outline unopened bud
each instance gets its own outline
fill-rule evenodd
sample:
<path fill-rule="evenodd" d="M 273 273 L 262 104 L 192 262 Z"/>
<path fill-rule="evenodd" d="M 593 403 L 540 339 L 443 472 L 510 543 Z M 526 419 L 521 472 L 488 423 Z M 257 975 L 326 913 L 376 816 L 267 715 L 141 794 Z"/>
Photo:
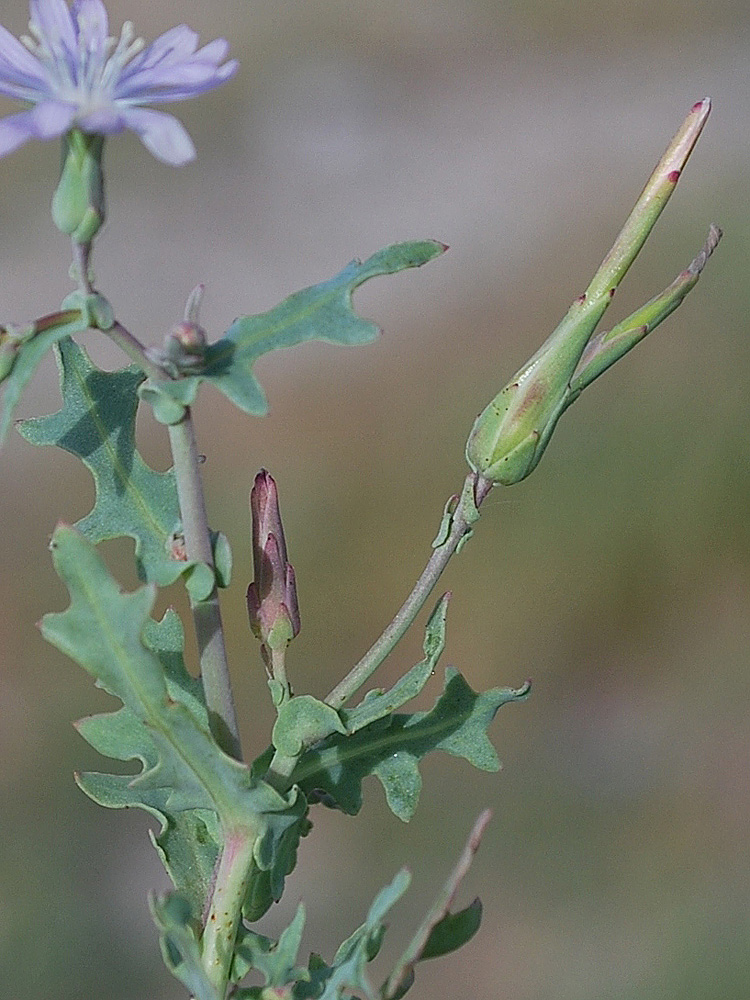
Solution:
<path fill-rule="evenodd" d="M 608 302 L 590 303 L 582 295 L 571 307 L 566 317 L 547 341 L 489 404 L 476 420 L 467 443 L 466 455 L 470 466 L 487 480 L 505 485 L 512 485 L 524 479 L 537 465 L 560 416 L 568 404 L 569 383 L 596 324 Z"/>
<path fill-rule="evenodd" d="M 261 470 L 256 477 L 250 498 L 252 521 L 254 580 L 247 590 L 247 605 L 251 628 L 256 637 L 270 650 L 282 649 L 299 633 L 300 625 L 294 570 L 288 561 L 275 481 L 266 470 Z"/>

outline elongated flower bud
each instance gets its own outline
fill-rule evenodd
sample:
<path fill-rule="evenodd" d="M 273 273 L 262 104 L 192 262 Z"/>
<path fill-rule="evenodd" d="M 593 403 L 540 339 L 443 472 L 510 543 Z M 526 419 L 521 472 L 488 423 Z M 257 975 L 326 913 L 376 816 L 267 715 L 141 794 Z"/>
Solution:
<path fill-rule="evenodd" d="M 617 287 L 637 255 L 674 190 L 686 162 L 702 130 L 711 108 L 708 98 L 695 104 L 660 160 L 611 249 L 586 290 L 575 301 L 550 337 L 477 417 L 467 443 L 466 454 L 470 467 L 488 481 L 510 486 L 524 479 L 537 465 L 563 412 L 589 383 L 621 357 L 677 307 L 694 284 L 722 233 L 712 226 L 706 245 L 690 266 L 671 286 L 607 334 L 595 335 L 596 326 L 611 302 Z"/>
<path fill-rule="evenodd" d="M 102 170 L 104 135 L 86 134 L 74 128 L 63 139 L 62 167 L 60 179 L 52 201 L 52 217 L 57 228 L 81 245 L 91 242 L 105 222 L 104 180 Z"/>
<path fill-rule="evenodd" d="M 294 571 L 288 561 L 275 481 L 266 470 L 261 470 L 256 477 L 250 498 L 252 519 L 254 578 L 247 591 L 247 605 L 251 628 L 256 637 L 270 650 L 282 649 L 299 633 L 300 625 Z"/>

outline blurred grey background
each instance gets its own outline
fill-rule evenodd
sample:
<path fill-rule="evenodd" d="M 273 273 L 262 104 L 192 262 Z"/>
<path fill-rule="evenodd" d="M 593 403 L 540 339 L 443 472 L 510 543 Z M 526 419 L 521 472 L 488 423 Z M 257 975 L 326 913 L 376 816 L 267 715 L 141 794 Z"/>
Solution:
<path fill-rule="evenodd" d="M 264 358 L 257 367 L 271 403 L 270 417 L 251 421 L 206 389 L 196 409 L 212 523 L 228 532 L 235 552 L 235 585 L 223 599 L 246 752 L 262 751 L 273 719 L 258 654 L 244 620 L 244 587 L 251 574 L 247 494 L 258 467 L 269 467 L 279 484 L 291 558 L 297 571 L 304 628 L 288 658 L 296 689 L 323 696 L 389 620 L 424 563 L 445 499 L 464 479 L 463 445 L 475 414 L 544 339 L 596 268 L 664 147 L 696 99 L 711 95 L 715 109 L 677 192 L 611 308 L 612 323 L 666 285 L 697 253 L 713 220 L 726 236 L 700 284 L 680 310 L 566 414 L 542 465 L 525 484 L 491 495 L 474 538 L 445 575 L 452 592 L 447 655 L 476 688 L 535 680 L 531 700 L 501 710 L 491 732 L 505 766 L 500 776 L 474 773 L 462 762 L 436 757 L 425 763 L 421 809 L 408 827 L 391 816 L 374 781 L 358 820 L 319 810 L 284 900 L 261 924 L 270 935 L 286 925 L 301 898 L 309 909 L 304 947 L 327 955 L 359 923 L 374 893 L 406 862 L 414 872 L 413 889 L 396 912 L 379 968 L 383 974 L 451 866 L 478 811 L 490 804 L 495 817 L 460 898 L 483 897 L 486 915 L 479 936 L 456 957 L 421 966 L 413 997 L 525 1000 L 716 1000 L 750 994 L 750 655 L 748 651 L 749 248 L 750 40 L 748 9 L 726 2 L 408 0 L 108 2 L 113 27 L 130 17 L 147 40 L 183 19 L 208 39 L 225 35 L 242 65 L 237 78 L 215 94 L 175 108 L 197 142 L 199 160 L 181 171 L 164 167 L 129 136 L 107 147 L 109 220 L 94 257 L 98 282 L 125 324 L 148 343 L 159 343 L 196 282 L 206 282 L 205 326 L 217 338 L 237 314 L 259 311 L 393 241 L 431 236 L 451 245 L 450 253 L 421 270 L 371 282 L 357 294 L 358 309 L 385 328 L 377 344 L 355 350 L 315 344 Z M 86 514 L 94 492 L 87 472 L 68 455 L 29 447 L 15 435 L 0 458 L 0 997 L 66 1000 L 178 1000 L 185 992 L 163 969 L 146 904 L 147 890 L 166 883 L 148 842 L 146 814 L 102 811 L 75 789 L 71 772 L 103 763 L 74 732 L 70 720 L 113 705 L 80 670 L 42 642 L 33 622 L 67 603 L 45 548 L 54 523 Z M 0 318 L 22 321 L 51 310 L 69 289 L 67 243 L 50 225 L 48 207 L 58 168 L 57 144 L 32 144 L 0 163 Z M 58 409 L 56 374 L 50 357 L 23 402 L 22 416 Z M 164 434 L 144 414 L 139 447 L 154 466 L 168 465 Z M 378 677 L 389 683 L 420 657 L 419 627 Z M 26 29 L 26 4 L 3 0 L 0 20 L 16 34 Z M 125 585 L 135 585 L 125 542 L 104 549 Z M 97 344 L 91 351 L 104 366 L 120 361 Z"/>

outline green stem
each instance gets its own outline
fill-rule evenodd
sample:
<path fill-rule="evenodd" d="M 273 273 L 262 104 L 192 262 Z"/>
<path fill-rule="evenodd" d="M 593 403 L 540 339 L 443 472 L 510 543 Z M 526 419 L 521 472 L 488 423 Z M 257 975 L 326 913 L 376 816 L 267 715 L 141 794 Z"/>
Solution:
<path fill-rule="evenodd" d="M 218 593 L 215 585 L 208 598 L 202 601 L 190 600 L 199 652 L 200 669 L 212 733 L 221 747 L 236 759 L 241 759 L 239 731 L 231 688 Z M 173 459 L 187 559 L 202 562 L 213 569 L 214 561 L 200 472 L 200 462 L 190 408 L 188 406 L 181 421 L 168 427 Z"/>
<path fill-rule="evenodd" d="M 170 376 L 161 367 L 149 358 L 144 347 L 137 338 L 117 321 L 111 328 L 103 332 L 116 344 L 120 347 L 127 356 L 150 378 L 157 382 L 167 380 Z"/>
<path fill-rule="evenodd" d="M 91 283 L 90 272 L 90 259 L 92 251 L 92 242 L 80 243 L 72 239 L 72 247 L 74 263 L 75 275 L 80 291 L 85 295 L 91 295 L 94 290 Z"/>
<path fill-rule="evenodd" d="M 410 594 L 392 621 L 368 651 L 339 684 L 330 692 L 325 701 L 335 709 L 340 709 L 369 678 L 395 647 L 413 622 L 425 603 L 450 559 L 463 539 L 471 530 L 471 519 L 468 511 L 459 504 L 453 516 L 449 534 L 444 542 L 434 550 L 424 570 Z M 474 502 L 478 508 L 492 488 L 492 483 L 477 476 L 474 485 Z"/>
<path fill-rule="evenodd" d="M 202 939 L 203 966 L 219 997 L 225 997 L 230 974 L 243 903 L 247 892 L 253 860 L 253 847 L 256 836 L 255 831 L 246 829 L 227 832 L 225 839 Z"/>

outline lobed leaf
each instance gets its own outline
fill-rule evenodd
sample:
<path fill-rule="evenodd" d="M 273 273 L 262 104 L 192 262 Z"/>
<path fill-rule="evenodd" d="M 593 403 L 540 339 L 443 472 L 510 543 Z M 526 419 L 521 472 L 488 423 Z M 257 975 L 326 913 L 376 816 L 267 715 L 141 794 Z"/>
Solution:
<path fill-rule="evenodd" d="M 139 385 L 143 382 L 143 373 L 134 366 L 115 372 L 103 372 L 93 365 L 85 351 L 70 338 L 55 347 L 60 374 L 62 409 L 55 414 L 23 421 L 17 427 L 25 439 L 36 445 L 56 445 L 81 459 L 93 476 L 96 489 L 95 507 L 75 526 L 93 543 L 123 535 L 135 539 L 135 554 L 139 577 L 165 587 L 194 565 L 178 559 L 179 547 L 175 542 L 180 526 L 180 513 L 173 472 L 160 473 L 150 468 L 136 451 L 135 432 Z"/>
<path fill-rule="evenodd" d="M 221 839 L 216 811 L 209 809 L 175 811 L 168 806 L 168 789 L 142 790 L 130 775 L 86 773 L 75 775 L 79 787 L 98 804 L 110 808 L 143 808 L 161 823 L 161 831 L 153 837 L 154 845 L 178 893 L 188 901 L 194 918 L 199 918 L 209 889 Z M 143 635 L 144 642 L 158 657 L 165 676 L 168 697 L 174 701 L 182 701 L 205 729 L 209 726 L 201 682 L 189 675 L 183 663 L 184 634 L 181 621 L 175 612 L 169 610 L 161 622 L 147 621 Z M 93 747 L 106 756 L 124 761 L 139 759 L 145 770 L 156 768 L 159 758 L 158 746 L 136 713 L 124 706 L 116 712 L 84 718 L 77 723 L 77 730 Z"/>
<path fill-rule="evenodd" d="M 131 594 L 121 592 L 93 546 L 72 528 L 60 527 L 53 534 L 52 546 L 55 568 L 70 592 L 71 604 L 65 612 L 46 615 L 42 621 L 43 636 L 92 674 L 100 687 L 121 699 L 125 709 L 80 723 L 82 733 L 98 750 L 121 759 L 139 759 L 144 767 L 137 776 L 84 775 L 78 781 L 97 800 L 111 806 L 139 805 L 166 822 L 161 849 L 169 854 L 169 864 L 179 868 L 174 881 L 181 886 L 192 877 L 182 866 L 196 859 L 203 880 L 215 850 L 214 825 L 210 814 L 216 814 L 222 826 L 249 827 L 256 835 L 254 854 L 258 869 L 269 873 L 270 891 L 280 897 L 292 847 L 304 830 L 307 802 L 295 789 L 285 797 L 251 775 L 250 769 L 222 752 L 209 732 L 205 707 L 184 667 L 173 617 L 161 628 L 149 620 L 156 589 L 150 584 Z M 192 818 L 170 824 L 170 818 L 185 812 Z"/>
<path fill-rule="evenodd" d="M 358 316 L 353 308 L 352 295 L 359 286 L 371 278 L 421 266 L 444 252 L 446 248 L 443 244 L 429 240 L 395 244 L 380 251 L 364 261 L 354 260 L 335 277 L 295 293 L 266 313 L 238 318 L 220 340 L 207 348 L 204 369 L 200 374 L 173 382 L 164 381 L 153 387 L 156 393 L 173 397 L 178 404 L 194 397 L 198 382 L 204 379 L 212 383 L 232 402 L 249 415 L 264 415 L 267 411 L 267 400 L 253 369 L 258 358 L 273 350 L 315 340 L 344 345 L 364 344 L 373 341 L 380 332 L 375 324 Z"/>
<path fill-rule="evenodd" d="M 415 811 L 421 788 L 419 761 L 430 752 L 440 750 L 465 759 L 479 769 L 491 771 L 499 769 L 497 754 L 487 736 L 487 729 L 501 705 L 525 699 L 531 689 L 528 683 L 518 689 L 498 688 L 477 695 L 455 669 L 448 668 L 443 693 L 429 712 L 395 713 L 368 726 L 349 736 L 333 735 L 303 754 L 291 777 L 292 781 L 301 787 L 310 800 L 334 804 L 348 814 L 356 814 L 362 805 L 362 780 L 374 774 L 383 786 L 389 807 L 402 821 L 408 821 Z"/>

